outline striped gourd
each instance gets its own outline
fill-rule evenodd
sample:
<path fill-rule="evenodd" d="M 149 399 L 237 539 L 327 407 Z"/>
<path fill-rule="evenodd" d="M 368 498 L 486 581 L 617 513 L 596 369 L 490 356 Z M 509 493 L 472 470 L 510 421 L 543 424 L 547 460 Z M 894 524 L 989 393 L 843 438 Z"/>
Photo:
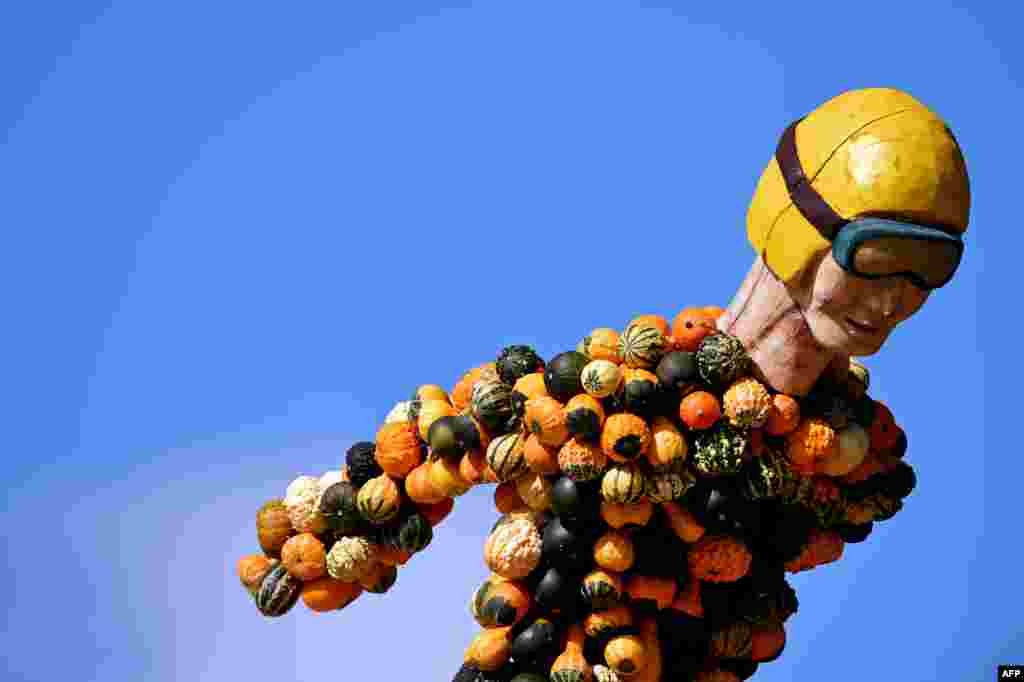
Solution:
<path fill-rule="evenodd" d="M 488 446 L 486 456 L 488 463 L 498 480 L 502 482 L 511 481 L 528 472 L 528 464 L 525 454 L 525 440 L 519 431 L 496 437 Z"/>
<path fill-rule="evenodd" d="M 378 525 L 386 523 L 397 516 L 401 500 L 398 488 L 394 481 L 385 474 L 374 478 L 360 488 L 357 498 L 357 507 L 360 513 L 367 521 Z"/>
<path fill-rule="evenodd" d="M 695 484 L 695 477 L 684 469 L 682 473 L 669 472 L 657 473 L 647 477 L 645 493 L 653 504 L 660 504 L 680 498 Z"/>
<path fill-rule="evenodd" d="M 432 527 L 425 517 L 414 512 L 396 524 L 386 528 L 383 537 L 386 544 L 391 547 L 411 554 L 421 551 L 432 541 L 433 535 Z"/>
<path fill-rule="evenodd" d="M 641 470 L 636 465 L 616 465 L 607 470 L 602 478 L 601 491 L 602 497 L 609 502 L 626 504 L 638 502 L 644 493 L 646 485 L 645 476 Z"/>
<path fill-rule="evenodd" d="M 256 606 L 262 614 L 269 617 L 276 617 L 286 614 L 294 605 L 300 596 L 302 581 L 288 573 L 283 563 L 277 563 L 267 574 L 261 583 L 256 596 Z"/>
<path fill-rule="evenodd" d="M 499 435 L 511 432 L 518 428 L 522 417 L 524 401 L 522 396 L 511 387 L 499 381 L 485 381 L 481 380 L 474 387 L 471 400 L 471 413 L 484 427 L 492 435 Z"/>
<path fill-rule="evenodd" d="M 619 351 L 625 365 L 631 368 L 651 369 L 655 367 L 666 350 L 667 340 L 662 332 L 657 327 L 647 324 L 631 323 L 620 337 L 619 342 Z"/>
<path fill-rule="evenodd" d="M 617 574 L 600 570 L 589 573 L 584 579 L 580 590 L 583 597 L 592 610 L 599 611 L 613 608 L 620 605 L 624 594 L 622 580 Z"/>

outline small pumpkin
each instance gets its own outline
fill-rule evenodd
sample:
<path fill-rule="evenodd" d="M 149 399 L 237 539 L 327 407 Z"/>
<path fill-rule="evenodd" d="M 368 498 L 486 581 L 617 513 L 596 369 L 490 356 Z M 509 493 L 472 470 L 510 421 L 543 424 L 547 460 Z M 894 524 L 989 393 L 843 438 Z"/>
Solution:
<path fill-rule="evenodd" d="M 576 351 L 568 351 L 556 355 L 548 364 L 545 370 L 544 379 L 548 394 L 563 404 L 577 394 L 583 392 L 581 377 L 582 370 L 589 361 L 585 355 Z"/>
<path fill-rule="evenodd" d="M 375 458 L 383 473 L 398 479 L 404 478 L 409 472 L 423 461 L 423 444 L 420 440 L 416 426 L 409 422 L 385 423 L 378 431 L 375 440 Z"/>
<path fill-rule="evenodd" d="M 605 500 L 601 502 L 600 514 L 603 520 L 612 528 L 619 529 L 628 525 L 645 526 L 650 520 L 653 513 L 653 505 L 649 500 L 643 499 L 639 502 L 626 504 L 622 503 L 612 503 Z"/>
<path fill-rule="evenodd" d="M 721 416 L 721 403 L 715 395 L 706 391 L 695 391 L 686 396 L 680 403 L 679 414 L 680 419 L 692 430 L 706 430 L 715 424 Z"/>
<path fill-rule="evenodd" d="M 654 603 L 659 610 L 668 608 L 674 601 L 677 588 L 676 579 L 669 577 L 648 576 L 634 574 L 627 578 L 625 584 L 625 590 L 632 602 L 649 601 Z"/>
<path fill-rule="evenodd" d="M 371 570 L 376 560 L 376 555 L 372 547 L 365 537 L 345 537 L 336 541 L 332 546 L 326 557 L 327 572 L 331 577 L 346 582 L 355 582 L 359 580 Z"/>
<path fill-rule="evenodd" d="M 592 330 L 581 342 L 582 352 L 591 360 L 605 360 L 617 365 L 622 361 L 619 352 L 619 333 L 612 328 L 603 327 Z"/>
<path fill-rule="evenodd" d="M 385 474 L 377 477 L 366 483 L 359 491 L 357 497 L 357 507 L 361 515 L 369 522 L 379 526 L 386 523 L 397 516 L 401 502 L 401 496 L 397 485 L 394 480 Z"/>
<path fill-rule="evenodd" d="M 577 623 L 569 626 L 565 648 L 555 661 L 550 670 L 550 682 L 589 682 L 593 679 L 591 666 L 584 657 L 583 653 L 584 637 L 583 627 Z"/>
<path fill-rule="evenodd" d="M 787 444 L 786 455 L 790 462 L 796 466 L 813 468 L 816 460 L 825 460 L 835 456 L 838 451 L 838 441 L 835 430 L 825 420 L 815 417 L 803 419 L 797 429 L 788 435 L 786 440 Z"/>
<path fill-rule="evenodd" d="M 491 571 L 506 579 L 514 580 L 527 576 L 536 568 L 540 561 L 542 546 L 541 536 L 534 522 L 526 518 L 515 518 L 499 524 L 490 534 L 485 544 L 484 553 L 485 562 Z"/>
<path fill-rule="evenodd" d="M 529 472 L 516 480 L 516 489 L 520 497 L 531 510 L 543 512 L 551 508 L 551 483 L 544 475 L 533 472 Z"/>
<path fill-rule="evenodd" d="M 688 580 L 682 589 L 678 590 L 675 598 L 670 606 L 672 610 L 686 614 L 692 618 L 701 620 L 704 616 L 704 609 L 701 597 L 701 582 L 698 580 Z"/>
<path fill-rule="evenodd" d="M 765 431 L 768 435 L 779 436 L 791 433 L 800 425 L 800 403 L 793 396 L 782 393 L 777 393 L 771 397 L 771 408 L 768 412 L 768 418 L 765 424 Z"/>
<path fill-rule="evenodd" d="M 483 373 L 484 365 L 481 365 L 470 370 L 464 374 L 455 385 L 450 393 L 450 402 L 456 410 L 460 412 L 470 406 L 473 388 L 480 379 Z"/>
<path fill-rule="evenodd" d="M 492 440 L 488 447 L 486 455 L 488 464 L 500 482 L 514 480 L 526 473 L 529 469 L 525 454 L 525 438 L 521 432 L 514 432 L 499 436 Z"/>
<path fill-rule="evenodd" d="M 303 581 L 313 580 L 322 577 L 326 572 L 326 553 L 322 542 L 313 533 L 301 533 L 290 538 L 281 549 L 281 561 L 290 574 Z"/>
<path fill-rule="evenodd" d="M 383 594 L 389 591 L 396 581 L 398 571 L 397 566 L 379 561 L 374 563 L 369 571 L 359 579 L 359 583 L 365 591 L 377 594 Z"/>
<path fill-rule="evenodd" d="M 525 421 L 528 429 L 542 444 L 554 447 L 559 447 L 570 437 L 566 421 L 567 415 L 560 402 L 550 397 L 543 397 L 525 401 Z"/>
<path fill-rule="evenodd" d="M 608 609 L 621 605 L 625 593 L 622 579 L 619 574 L 603 570 L 596 570 L 591 572 L 584 578 L 581 589 L 583 597 L 592 610 L 597 611 Z"/>
<path fill-rule="evenodd" d="M 254 597 L 257 592 L 263 580 L 275 564 L 275 560 L 261 554 L 253 554 L 241 558 L 237 564 L 237 573 L 242 584 Z"/>
<path fill-rule="evenodd" d="M 671 334 L 675 343 L 676 350 L 694 352 L 698 349 L 700 343 L 706 336 L 717 333 L 715 318 L 707 314 L 701 307 L 689 307 L 680 311 L 672 321 Z"/>
<path fill-rule="evenodd" d="M 667 349 L 668 342 L 665 334 L 656 326 L 640 322 L 642 323 L 631 323 L 619 338 L 619 353 L 626 367 L 648 369 L 655 368 Z"/>
<path fill-rule="evenodd" d="M 590 637 L 597 639 L 617 630 L 631 626 L 633 622 L 632 612 L 627 606 L 616 606 L 611 608 L 592 612 L 586 616 L 584 623 L 585 633 Z"/>
<path fill-rule="evenodd" d="M 427 461 L 421 463 L 408 474 L 403 481 L 403 487 L 410 500 L 419 505 L 432 504 L 442 501 L 446 496 L 443 490 L 439 490 L 433 485 L 430 474 L 432 462 Z"/>
<path fill-rule="evenodd" d="M 513 390 L 523 395 L 528 400 L 549 395 L 545 385 L 543 371 L 526 374 L 516 381 L 513 387 Z"/>
<path fill-rule="evenodd" d="M 292 527 L 298 532 L 322 533 L 327 527 L 326 521 L 320 514 L 318 508 L 319 499 L 322 492 L 319 486 L 319 481 L 317 477 L 303 475 L 296 478 L 289 484 L 284 501 Z"/>
<path fill-rule="evenodd" d="M 571 398 L 564 408 L 569 436 L 588 442 L 599 442 L 605 417 L 605 412 L 601 403 L 595 398 L 588 394 L 580 394 Z"/>
<path fill-rule="evenodd" d="M 348 583 L 326 576 L 318 579 L 303 583 L 301 590 L 301 597 L 306 607 L 315 612 L 327 612 L 342 609 L 356 599 L 363 591 L 362 585 L 354 582 Z"/>
<path fill-rule="evenodd" d="M 688 454 L 688 444 L 683 436 L 671 421 L 665 417 L 656 417 L 650 425 L 651 437 L 650 444 L 646 452 L 646 458 L 652 469 L 657 472 L 675 471 L 682 467 Z"/>
<path fill-rule="evenodd" d="M 647 662 L 646 657 L 646 649 L 640 637 L 633 635 L 619 635 L 610 640 L 605 649 L 605 660 L 609 668 L 619 675 L 628 677 L 636 674 L 643 669 Z"/>
<path fill-rule="evenodd" d="M 614 461 L 622 463 L 627 463 L 635 460 L 646 453 L 650 445 L 651 434 L 646 422 L 639 416 L 624 412 L 609 416 L 605 421 L 602 431 L 601 440 L 601 446 L 605 454 Z"/>
<path fill-rule="evenodd" d="M 634 503 L 639 501 L 644 492 L 646 485 L 646 479 L 641 469 L 634 465 L 618 465 L 612 467 L 603 475 L 601 489 L 602 497 L 607 501 L 613 503 Z"/>
<path fill-rule="evenodd" d="M 419 438 L 424 442 L 429 442 L 429 431 L 434 422 L 444 416 L 453 417 L 459 413 L 456 410 L 447 400 L 435 399 L 429 399 L 427 400 L 422 400 L 419 414 L 417 420 L 417 426 Z"/>
<path fill-rule="evenodd" d="M 786 634 L 784 626 L 779 622 L 755 626 L 752 631 L 751 642 L 751 659 L 760 662 L 767 662 L 776 659 L 785 647 L 786 641 Z"/>
<path fill-rule="evenodd" d="M 733 335 L 723 332 L 704 337 L 696 351 L 696 357 L 699 373 L 703 381 L 716 390 L 720 390 L 748 374 L 752 366 L 752 361 L 741 341 Z"/>
<path fill-rule="evenodd" d="M 751 377 L 745 377 L 732 383 L 725 392 L 723 399 L 724 413 L 733 425 L 743 428 L 759 428 L 764 425 L 770 413 L 773 404 L 772 399 L 766 387 L 759 381 Z"/>
<path fill-rule="evenodd" d="M 750 551 L 743 542 L 736 538 L 724 535 L 704 535 L 691 549 L 688 555 L 690 571 L 695 578 L 710 582 L 734 582 L 747 574 L 751 565 L 752 557 Z"/>
<path fill-rule="evenodd" d="M 522 416 L 524 397 L 516 392 L 509 386 L 499 381 L 482 381 L 475 386 L 471 403 L 472 414 L 492 436 L 500 435 L 512 432 L 519 428 Z"/>
<path fill-rule="evenodd" d="M 600 537 L 594 544 L 593 555 L 595 563 L 604 570 L 622 573 L 632 568 L 635 558 L 634 546 L 629 534 L 620 530 L 609 530 Z"/>
<path fill-rule="evenodd" d="M 491 575 L 476 591 L 470 605 L 472 615 L 482 627 L 488 628 L 512 626 L 518 623 L 525 617 L 531 606 L 532 600 L 530 592 L 525 585 L 519 582 L 507 580 L 496 575 Z"/>
<path fill-rule="evenodd" d="M 608 458 L 603 449 L 598 445 L 580 441 L 575 438 L 571 438 L 559 449 L 558 456 L 559 468 L 564 474 L 575 481 L 589 481 L 600 477 L 607 467 Z"/>
<path fill-rule="evenodd" d="M 695 543 L 703 537 L 705 529 L 691 512 L 676 502 L 667 502 L 660 505 L 675 535 L 685 542 L 691 544 Z"/>
<path fill-rule="evenodd" d="M 511 647 L 512 627 L 498 627 L 484 630 L 477 634 L 464 654 L 464 662 L 473 664 L 480 670 L 489 672 L 499 670 L 508 661 Z"/>
<path fill-rule="evenodd" d="M 256 513 L 257 538 L 262 551 L 269 557 L 279 558 L 281 548 L 287 539 L 296 533 L 291 523 L 287 508 L 281 499 L 267 501 Z"/>
<path fill-rule="evenodd" d="M 441 401 L 446 403 L 450 403 L 449 395 L 442 386 L 434 384 L 425 384 L 418 387 L 414 393 L 411 399 L 423 402 L 430 401 Z"/>
<path fill-rule="evenodd" d="M 263 615 L 269 617 L 279 617 L 288 612 L 298 600 L 302 586 L 302 581 L 288 572 L 285 566 L 280 562 L 275 564 L 265 576 L 262 581 L 256 595 L 256 606 Z"/>
<path fill-rule="evenodd" d="M 445 497 L 457 497 L 463 495 L 471 489 L 472 483 L 462 477 L 459 463 L 441 459 L 430 462 L 429 477 L 431 485 L 437 490 L 442 492 Z"/>
<path fill-rule="evenodd" d="M 657 366 L 655 373 L 661 385 L 674 395 L 681 398 L 698 389 L 700 383 L 700 379 L 696 363 L 696 357 L 693 352 L 679 351 L 673 351 L 664 355 Z"/>
<path fill-rule="evenodd" d="M 901 431 L 897 425 L 893 415 L 884 402 L 874 401 L 874 418 L 870 425 L 869 432 L 871 444 L 871 449 L 880 452 L 885 452 L 897 446 Z"/>
<path fill-rule="evenodd" d="M 582 370 L 580 378 L 583 389 L 590 396 L 600 399 L 610 396 L 618 392 L 623 380 L 623 373 L 620 366 L 608 360 L 598 359 L 590 361 Z"/>
<path fill-rule="evenodd" d="M 524 454 L 527 465 L 532 472 L 548 475 L 559 473 L 558 455 L 559 447 L 553 447 L 542 443 L 536 434 L 531 433 L 526 439 L 524 446 Z"/>
<path fill-rule="evenodd" d="M 521 377 L 544 370 L 544 362 L 531 346 L 525 345 L 511 345 L 502 349 L 495 364 L 500 381 L 512 387 Z"/>
<path fill-rule="evenodd" d="M 325 489 L 320 498 L 318 510 L 326 521 L 328 527 L 338 536 L 354 534 L 364 525 L 363 519 L 358 509 L 357 502 L 357 488 L 350 483 L 342 481 L 334 484 Z"/>

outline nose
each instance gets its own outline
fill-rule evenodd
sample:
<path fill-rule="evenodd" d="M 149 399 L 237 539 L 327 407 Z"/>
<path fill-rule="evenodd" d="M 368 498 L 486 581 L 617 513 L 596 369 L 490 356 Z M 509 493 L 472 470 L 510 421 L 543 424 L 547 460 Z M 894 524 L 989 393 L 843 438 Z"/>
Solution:
<path fill-rule="evenodd" d="M 901 277 L 896 277 L 879 280 L 880 285 L 872 298 L 871 305 L 872 312 L 881 316 L 888 321 L 902 313 L 906 296 L 907 287 L 912 286 L 909 281 Z"/>

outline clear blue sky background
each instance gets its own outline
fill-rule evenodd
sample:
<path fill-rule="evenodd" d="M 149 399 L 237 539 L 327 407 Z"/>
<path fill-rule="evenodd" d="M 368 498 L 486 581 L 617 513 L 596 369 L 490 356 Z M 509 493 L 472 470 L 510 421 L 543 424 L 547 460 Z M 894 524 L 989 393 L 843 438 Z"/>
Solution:
<path fill-rule="evenodd" d="M 4 585 L 0 678 L 13 681 L 448 680 L 476 628 L 466 605 L 483 576 L 482 543 L 493 514 L 489 487 L 462 497 L 429 551 L 411 561 L 388 596 L 367 595 L 343 612 L 318 616 L 300 607 L 276 622 L 260 618 L 234 577 L 235 560 L 255 550 L 254 511 L 297 476 L 337 468 L 352 441 L 371 438 L 389 409 L 422 382 L 446 385 L 509 343 L 530 343 L 549 358 L 597 326 L 621 327 L 636 313 L 674 314 L 685 305 L 727 304 L 753 257 L 742 230 L 747 202 L 783 126 L 845 89 L 882 85 L 905 88 L 947 118 L 966 152 L 976 202 L 960 275 L 869 360 L 875 397 L 888 403 L 907 432 L 920 484 L 902 513 L 834 565 L 794 577 L 801 601 L 784 658 L 762 668 L 756 680 L 989 680 L 997 662 L 1024 660 L 1021 593 L 1019 347 L 1016 308 L 1021 190 L 1021 17 L 1005 3 L 744 3 L 518 2 L 436 3 L 80 2 L 5 3 L 0 11 L 0 197 L 4 453 L 1 551 Z"/>

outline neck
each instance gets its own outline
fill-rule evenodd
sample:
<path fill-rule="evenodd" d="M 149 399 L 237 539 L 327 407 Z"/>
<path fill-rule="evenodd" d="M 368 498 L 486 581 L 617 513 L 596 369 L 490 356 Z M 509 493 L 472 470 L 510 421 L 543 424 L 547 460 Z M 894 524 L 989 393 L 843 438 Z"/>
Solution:
<path fill-rule="evenodd" d="M 849 362 L 848 357 L 836 354 L 824 348 L 814 339 L 802 311 L 785 284 L 775 276 L 758 256 L 728 308 L 717 322 L 718 329 L 738 337 L 752 358 L 757 378 L 779 392 L 795 396 L 805 396 L 824 372 L 831 366 L 846 368 Z"/>

